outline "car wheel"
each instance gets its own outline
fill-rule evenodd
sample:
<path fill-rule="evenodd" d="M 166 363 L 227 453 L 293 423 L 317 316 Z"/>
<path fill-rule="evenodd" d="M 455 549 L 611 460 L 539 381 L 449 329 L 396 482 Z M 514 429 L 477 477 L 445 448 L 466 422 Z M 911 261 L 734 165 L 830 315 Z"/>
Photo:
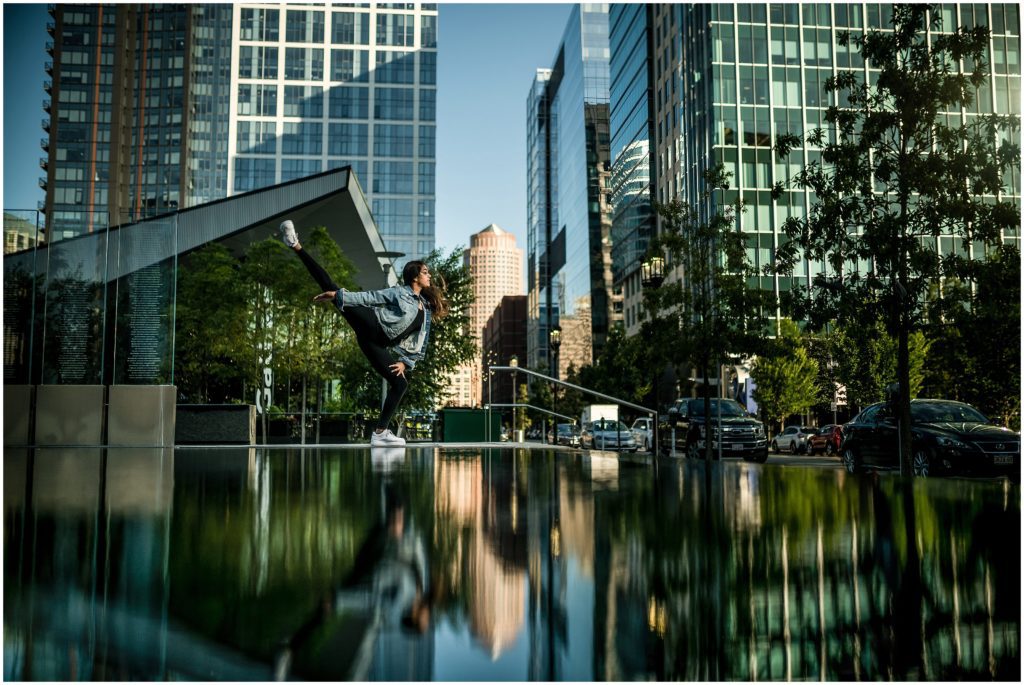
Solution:
<path fill-rule="evenodd" d="M 843 464 L 847 472 L 852 474 L 858 472 L 860 468 L 859 460 L 853 450 L 847 447 L 842 456 Z"/>
<path fill-rule="evenodd" d="M 832 456 L 836 453 L 836 449 L 831 442 L 827 442 L 825 448 L 825 454 L 831 456 Z"/>
<path fill-rule="evenodd" d="M 687 444 L 687 457 L 691 459 L 703 459 L 703 450 L 700 449 L 696 441 L 694 441 Z"/>
<path fill-rule="evenodd" d="M 773 440 L 771 444 L 771 451 L 775 452 L 779 452 L 778 447 L 777 441 Z"/>
<path fill-rule="evenodd" d="M 798 446 L 795 440 L 790 442 L 790 453 L 795 456 L 798 452 Z"/>
<path fill-rule="evenodd" d="M 766 449 L 765 452 L 756 455 L 751 457 L 750 460 L 756 463 L 765 463 L 768 458 L 768 453 Z"/>
<path fill-rule="evenodd" d="M 650 448 L 649 441 L 645 438 L 643 442 L 643 449 L 645 452 L 649 452 Z"/>
<path fill-rule="evenodd" d="M 931 475 L 931 454 L 926 448 L 916 448 L 913 453 L 912 464 L 912 472 L 915 476 L 924 477 Z"/>

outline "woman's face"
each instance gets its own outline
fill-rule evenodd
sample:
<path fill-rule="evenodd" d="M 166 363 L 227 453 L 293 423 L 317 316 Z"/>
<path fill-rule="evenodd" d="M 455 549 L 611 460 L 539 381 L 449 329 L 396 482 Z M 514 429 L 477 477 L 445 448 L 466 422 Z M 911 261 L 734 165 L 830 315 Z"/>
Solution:
<path fill-rule="evenodd" d="M 428 267 L 424 265 L 420 268 L 420 272 L 414 280 L 413 283 L 418 284 L 420 288 L 425 288 L 430 286 L 431 280 L 431 276 Z"/>

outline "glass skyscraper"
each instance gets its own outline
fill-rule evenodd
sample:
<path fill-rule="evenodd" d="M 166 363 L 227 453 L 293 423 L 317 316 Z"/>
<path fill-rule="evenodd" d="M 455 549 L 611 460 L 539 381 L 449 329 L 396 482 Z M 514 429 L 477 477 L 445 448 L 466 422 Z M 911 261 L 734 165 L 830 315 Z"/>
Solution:
<path fill-rule="evenodd" d="M 655 142 L 650 149 L 657 200 L 664 202 L 676 197 L 696 205 L 703 190 L 701 173 L 713 163 L 723 163 L 732 174 L 730 189 L 721 194 L 726 204 L 741 198 L 748 204 L 739 225 L 748 236 L 747 254 L 759 271 L 772 262 L 776 248 L 785 237 L 781 227 L 789 216 L 804 217 L 814 200 L 807 190 L 789 188 L 794 174 L 821 154 L 812 145 L 796 149 L 784 162 L 777 159 L 771 148 L 776 135 L 789 132 L 802 136 L 825 123 L 825 111 L 837 96 L 822 89 L 827 78 L 841 71 L 859 71 L 863 81 L 878 73 L 866 67 L 854 46 L 840 46 L 836 34 L 886 28 L 891 22 L 892 5 L 871 3 L 743 4 L 653 5 L 648 35 L 635 38 L 636 46 L 649 41 L 649 58 L 652 62 Z M 961 26 L 987 25 L 992 31 L 988 83 L 977 91 L 974 109 L 948 113 L 953 125 L 982 113 L 1020 114 L 1020 16 L 1018 5 L 946 4 L 939 6 L 943 33 Z M 805 260 L 791 276 L 760 276 L 759 286 L 779 294 L 799 285 L 805 286 L 827 266 L 818 260 Z M 943 256 L 955 252 L 977 258 L 982 246 L 966 245 L 950 236 L 934 237 L 936 250 Z M 1006 182 L 1019 202 L 1021 184 L 1017 169 Z M 781 197 L 773 201 L 770 189 L 778 181 L 787 187 Z M 1013 229 L 1002 236 L 1007 243 L 1020 243 L 1019 231 Z M 1019 131 L 1003 134 L 1019 146 Z M 617 72 L 613 72 L 613 93 L 617 92 Z M 636 47 L 623 42 L 616 50 Z"/>
<path fill-rule="evenodd" d="M 44 166 L 48 239 L 57 240 L 79 234 L 348 165 L 356 172 L 388 248 L 411 257 L 424 255 L 434 248 L 437 11 L 435 4 L 240 4 L 230 5 L 54 5 L 51 33 L 47 112 Z"/>
<path fill-rule="evenodd" d="M 650 151 L 653 138 L 653 99 L 649 76 L 652 65 L 649 45 L 652 37 L 648 29 L 655 6 L 642 4 L 612 4 L 609 16 L 610 60 L 611 199 L 613 214 L 611 238 L 613 282 L 623 293 L 623 317 L 627 334 L 638 333 L 642 300 L 639 269 L 654 229 L 654 219 L 651 201 L 651 188 L 655 184 L 650 161 Z"/>
<path fill-rule="evenodd" d="M 528 257 L 528 362 L 531 367 L 549 366 L 549 334 L 552 329 L 561 328 L 561 345 L 558 356 L 558 369 L 589 364 L 603 345 L 611 322 L 621 318 L 621 298 L 612 287 L 610 238 L 609 79 L 608 4 L 583 4 L 573 8 L 552 68 L 538 71 L 527 100 Z"/>

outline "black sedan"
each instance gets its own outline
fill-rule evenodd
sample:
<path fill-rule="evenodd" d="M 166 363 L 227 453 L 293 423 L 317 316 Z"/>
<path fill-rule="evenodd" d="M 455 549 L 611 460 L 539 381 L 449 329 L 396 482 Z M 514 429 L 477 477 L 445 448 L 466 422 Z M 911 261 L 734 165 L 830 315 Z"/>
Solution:
<path fill-rule="evenodd" d="M 982 475 L 1007 475 L 1017 480 L 1020 473 L 1020 434 L 992 424 L 985 416 L 969 405 L 951 400 L 917 399 L 911 402 L 912 428 L 912 470 L 915 475 L 924 476 L 953 473 L 968 473 Z M 897 423 L 888 404 L 878 403 L 868 407 L 844 427 L 842 455 L 845 468 L 852 473 L 865 466 L 881 468 L 899 468 L 899 435 Z"/>

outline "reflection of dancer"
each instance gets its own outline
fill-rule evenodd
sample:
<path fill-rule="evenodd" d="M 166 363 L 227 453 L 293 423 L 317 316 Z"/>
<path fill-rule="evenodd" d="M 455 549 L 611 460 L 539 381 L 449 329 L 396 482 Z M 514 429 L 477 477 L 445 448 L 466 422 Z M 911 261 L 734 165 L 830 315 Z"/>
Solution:
<path fill-rule="evenodd" d="M 426 553 L 421 536 L 408 521 L 406 505 L 398 500 L 391 487 L 387 486 L 384 491 L 386 513 L 383 525 L 379 523 L 370 531 L 356 555 L 352 570 L 341 584 L 321 599 L 317 608 L 286 643 L 275 664 L 275 676 L 279 681 L 290 675 L 293 655 L 299 654 L 316 659 L 314 655 L 304 653 L 305 648 L 319 644 L 316 635 L 336 618 L 347 614 L 360 616 L 366 621 L 363 642 L 355 655 L 349 675 L 356 678 L 375 661 L 377 670 L 387 670 L 391 661 L 401 661 L 393 651 L 403 643 L 394 644 L 395 633 L 399 631 L 412 636 L 423 635 L 429 626 L 434 592 L 427 589 Z M 408 678 L 390 677 L 386 680 L 403 680 Z"/>
<path fill-rule="evenodd" d="M 387 382 L 388 388 L 371 441 L 373 446 L 402 445 L 406 441 L 390 432 L 388 425 L 408 387 L 406 375 L 425 354 L 428 343 L 432 316 L 441 319 L 449 310 L 442 278 L 438 287 L 432 287 L 430 269 L 421 261 L 409 261 L 403 269 L 402 277 L 404 285 L 374 291 L 350 292 L 340 288 L 317 262 L 304 250 L 299 242 L 292 221 L 286 220 L 279 226 L 283 241 L 297 253 L 310 273 L 324 291 L 315 297 L 314 301 L 332 301 L 351 326 L 361 349 L 373 367 Z M 397 351 L 397 361 L 389 350 Z"/>

